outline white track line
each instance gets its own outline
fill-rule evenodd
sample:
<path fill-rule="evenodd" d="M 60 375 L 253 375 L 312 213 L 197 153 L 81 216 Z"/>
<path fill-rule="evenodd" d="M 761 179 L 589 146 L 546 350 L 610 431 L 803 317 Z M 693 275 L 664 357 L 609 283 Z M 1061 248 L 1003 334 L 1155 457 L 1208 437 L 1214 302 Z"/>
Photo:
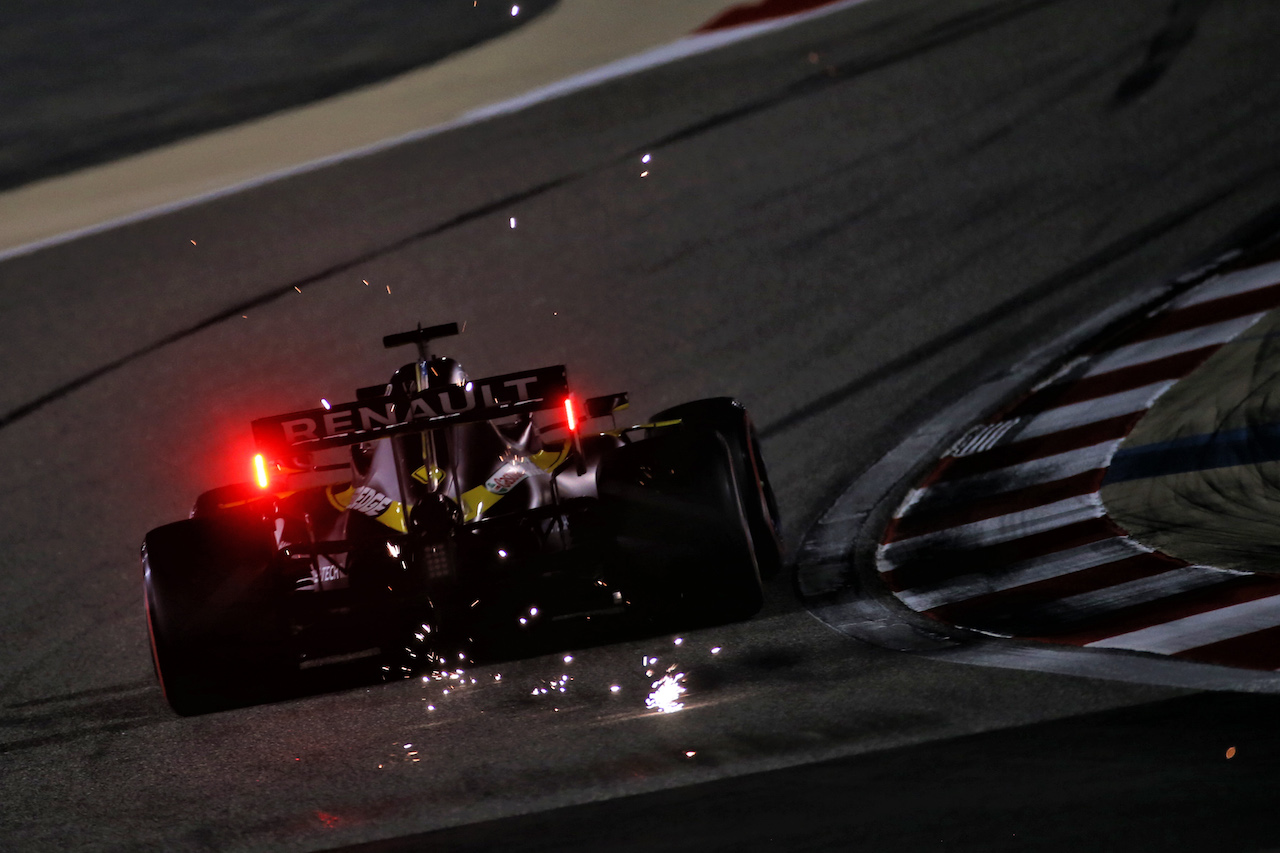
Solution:
<path fill-rule="evenodd" d="M 976 496 L 990 496 L 1036 484 L 1058 480 L 1107 466 L 1115 448 L 1122 440 L 1111 440 L 1101 443 L 1035 459 L 953 480 L 943 480 L 923 491 L 919 504 L 932 509 Z"/>
<path fill-rule="evenodd" d="M 1120 347 L 1103 355 L 1095 361 L 1084 376 L 1090 376 L 1130 367 L 1214 345 L 1222 345 L 1229 342 L 1241 334 L 1263 317 L 1267 312 L 1257 313 Z"/>
<path fill-rule="evenodd" d="M 1152 550 L 1129 538 L 1117 536 L 1040 557 L 1011 564 L 997 572 L 968 575 L 957 577 L 926 591 L 905 591 L 896 593 L 907 605 L 918 611 L 926 610 L 1073 574 L 1082 571 L 1148 553 Z"/>
<path fill-rule="evenodd" d="M 1017 434 L 1017 440 L 1039 437 L 1119 416 L 1146 411 L 1156 399 L 1174 384 L 1176 380 L 1165 380 L 1137 388 L 1090 400 L 1049 409 L 1032 417 Z"/>
<path fill-rule="evenodd" d="M 1097 589 L 1060 598 L 1037 609 L 1043 613 L 1075 612 L 1094 614 L 1103 613 L 1163 598 L 1183 592 L 1216 584 L 1240 577 L 1239 573 L 1205 566 L 1188 566 L 1175 568 L 1157 575 L 1102 587 Z"/>
<path fill-rule="evenodd" d="M 1280 260 L 1231 273 L 1215 278 L 1197 287 L 1171 303 L 1168 310 L 1175 310 L 1225 297 L 1232 296 L 1272 285 L 1280 281 Z"/>
<path fill-rule="evenodd" d="M 1040 506 L 896 541 L 879 547 L 877 560 L 879 572 L 889 571 L 906 558 L 922 550 L 942 543 L 951 548 L 967 547 L 974 548 L 1011 541 L 1071 524 L 1105 515 L 1098 493 L 1094 492 Z"/>
<path fill-rule="evenodd" d="M 1205 612 L 1089 643 L 1088 646 L 1172 654 L 1274 627 L 1280 626 L 1280 594 Z"/>

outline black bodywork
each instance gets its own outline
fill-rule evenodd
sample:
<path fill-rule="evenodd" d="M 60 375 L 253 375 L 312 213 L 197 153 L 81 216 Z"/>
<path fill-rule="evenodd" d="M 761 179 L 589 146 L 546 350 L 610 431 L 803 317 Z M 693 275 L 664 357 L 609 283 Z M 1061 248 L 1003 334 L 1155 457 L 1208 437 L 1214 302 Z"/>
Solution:
<path fill-rule="evenodd" d="M 782 562 L 776 509 L 749 415 L 735 400 L 720 398 L 676 406 L 639 425 L 618 427 L 615 414 L 626 407 L 626 394 L 573 401 L 561 366 L 471 381 L 451 359 L 431 355 L 430 340 L 458 332 L 453 323 L 387 337 L 385 346 L 416 345 L 419 358 L 395 372 L 388 384 L 359 390 L 356 403 L 256 420 L 253 428 L 269 482 L 230 485 L 200 495 L 189 518 L 148 532 L 142 550 L 148 620 L 157 674 L 172 706 L 181 713 L 197 713 L 281 696 L 309 671 L 365 663 L 392 677 L 550 650 L 608 625 L 651 631 L 747 618 L 762 606 L 761 577 L 776 571 Z"/>

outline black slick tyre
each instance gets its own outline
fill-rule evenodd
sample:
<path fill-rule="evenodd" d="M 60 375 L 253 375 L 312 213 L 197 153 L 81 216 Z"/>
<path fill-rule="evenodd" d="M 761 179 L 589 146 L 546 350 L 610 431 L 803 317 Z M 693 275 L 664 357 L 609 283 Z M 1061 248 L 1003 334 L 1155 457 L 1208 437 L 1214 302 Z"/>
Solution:
<path fill-rule="evenodd" d="M 270 528 L 262 522 L 251 524 L 238 517 L 186 519 L 148 532 L 142 548 L 145 603 L 154 667 L 167 701 L 178 714 L 191 715 L 272 699 L 287 673 L 280 590 L 271 567 L 276 545 Z"/>
<path fill-rule="evenodd" d="M 740 493 L 743 510 L 750 531 L 760 576 L 767 579 L 776 576 L 783 564 L 784 552 L 780 531 L 780 521 L 776 502 L 761 453 L 757 433 L 749 415 L 743 406 L 734 398 L 722 397 L 693 401 L 664 410 L 651 417 L 654 423 L 677 420 L 687 429 L 708 429 L 722 435 L 728 447 Z"/>
<path fill-rule="evenodd" d="M 727 442 L 716 432 L 705 430 L 684 432 L 670 431 L 623 447 L 603 458 L 596 478 L 601 498 L 613 518 L 619 548 L 645 590 L 645 608 L 661 623 L 682 627 L 748 619 L 763 606 L 763 590 Z"/>

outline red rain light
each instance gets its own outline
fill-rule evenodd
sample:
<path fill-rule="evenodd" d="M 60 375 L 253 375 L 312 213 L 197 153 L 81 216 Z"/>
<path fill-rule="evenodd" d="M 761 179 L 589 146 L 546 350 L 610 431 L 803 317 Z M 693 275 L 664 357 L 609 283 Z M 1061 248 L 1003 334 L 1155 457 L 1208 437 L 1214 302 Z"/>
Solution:
<path fill-rule="evenodd" d="M 254 466 L 256 477 L 256 481 L 259 488 L 266 489 L 269 483 L 265 466 L 265 461 L 262 454 L 256 454 L 254 457 Z"/>
<path fill-rule="evenodd" d="M 576 431 L 577 423 L 577 417 L 574 408 L 572 397 L 567 397 L 565 401 L 565 408 L 568 428 L 571 432 Z"/>

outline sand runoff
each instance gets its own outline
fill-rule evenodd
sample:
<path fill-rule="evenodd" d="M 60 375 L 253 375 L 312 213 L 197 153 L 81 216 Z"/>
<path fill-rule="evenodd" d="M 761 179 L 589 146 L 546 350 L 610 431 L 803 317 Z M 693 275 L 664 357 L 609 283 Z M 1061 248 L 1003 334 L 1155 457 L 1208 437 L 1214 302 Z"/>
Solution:
<path fill-rule="evenodd" d="M 735 4 L 726 0 L 564 0 L 526 26 L 432 64 L 384 82 L 81 171 L 28 184 L 0 195 L 0 260 L 203 200 L 462 124 L 477 121 L 604 80 L 749 37 L 780 24 L 773 21 L 687 36 Z M 823 14 L 861 1 L 845 0 L 808 14 Z"/>

